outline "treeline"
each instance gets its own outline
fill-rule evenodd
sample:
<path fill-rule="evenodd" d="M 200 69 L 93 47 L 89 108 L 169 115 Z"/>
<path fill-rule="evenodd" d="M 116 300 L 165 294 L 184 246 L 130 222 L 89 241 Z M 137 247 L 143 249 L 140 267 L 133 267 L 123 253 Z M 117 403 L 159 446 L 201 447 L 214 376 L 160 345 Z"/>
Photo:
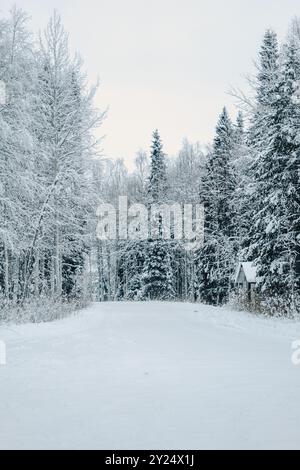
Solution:
<path fill-rule="evenodd" d="M 92 131 L 100 125 L 103 116 L 94 109 L 93 98 L 95 90 L 87 89 L 79 57 L 71 58 L 68 47 L 68 38 L 58 15 L 54 14 L 44 32 L 39 38 L 35 38 L 28 29 L 28 17 L 23 11 L 13 8 L 8 19 L 0 20 L 0 79 L 5 92 L 0 105 L 0 309 L 2 318 L 5 314 L 5 306 L 18 305 L 22 307 L 29 299 L 40 298 L 72 300 L 82 298 L 85 257 L 90 250 L 93 233 L 95 198 L 93 191 L 93 174 L 97 172 L 97 142 Z"/>
<path fill-rule="evenodd" d="M 27 14 L 14 8 L 9 18 L 0 21 L 0 81 L 5 84 L 6 95 L 0 106 L 0 318 L 6 317 L 15 305 L 20 313 L 34 302 L 42 304 L 40 311 L 52 311 L 47 302 L 66 304 L 91 300 L 165 300 L 202 302 L 214 305 L 223 305 L 229 301 L 258 311 L 288 315 L 299 310 L 300 272 L 300 167 L 300 25 L 294 20 L 285 43 L 279 46 L 274 31 L 266 31 L 257 61 L 258 73 L 251 81 L 252 97 L 238 96 L 242 109 L 234 123 L 225 108 L 221 112 L 212 145 L 208 148 L 185 141 L 177 157 L 166 157 L 158 130 L 154 132 L 150 156 L 141 149 L 135 158 L 135 170 L 130 174 L 123 161 L 105 162 L 98 158 L 99 148 L 95 133 L 104 116 L 93 107 L 94 90 L 86 86 L 80 59 L 71 57 L 68 48 L 68 39 L 58 15 L 54 14 L 42 36 L 37 39 L 29 32 Z M 203 204 L 205 208 L 204 246 L 187 249 L 186 240 L 164 240 L 162 236 L 146 240 L 99 240 L 96 235 L 96 210 L 101 201 L 117 206 L 119 196 L 126 196 L 131 204 Z M 252 261 L 257 267 L 258 276 L 255 302 L 248 306 L 245 293 L 237 293 L 232 280 L 238 261 Z"/>
<path fill-rule="evenodd" d="M 164 155 L 159 134 L 155 132 L 149 161 L 143 151 L 137 156 L 135 173 L 129 175 L 121 160 L 111 165 L 104 189 L 108 201 L 116 203 L 118 195 L 128 194 L 132 202 L 155 203 L 202 203 L 205 207 L 205 238 L 203 247 L 190 251 L 186 250 L 184 241 L 149 240 L 145 243 L 138 242 L 98 242 L 97 255 L 94 261 L 99 268 L 93 291 L 100 300 L 146 299 L 197 301 L 219 306 L 230 301 L 242 307 L 271 314 L 289 315 L 299 311 L 300 271 L 300 208 L 299 204 L 300 120 L 300 31 L 298 20 L 294 20 L 285 43 L 279 46 L 275 32 L 268 30 L 264 36 L 257 63 L 257 74 L 251 81 L 252 97 L 236 96 L 243 111 L 239 112 L 237 121 L 233 122 L 225 108 L 221 113 L 212 147 L 203 151 L 199 145 L 191 145 L 186 140 L 177 158 L 169 159 Z M 257 269 L 257 282 L 255 298 L 250 304 L 246 292 L 237 292 L 233 282 L 236 266 L 239 261 L 253 262 Z"/>

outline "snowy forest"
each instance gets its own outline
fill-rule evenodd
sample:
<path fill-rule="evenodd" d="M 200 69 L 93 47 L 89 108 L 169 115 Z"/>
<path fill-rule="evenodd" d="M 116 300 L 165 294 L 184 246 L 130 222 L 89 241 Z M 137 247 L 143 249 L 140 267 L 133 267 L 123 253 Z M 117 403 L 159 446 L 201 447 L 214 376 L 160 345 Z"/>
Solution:
<path fill-rule="evenodd" d="M 195 302 L 218 306 L 229 303 L 235 307 L 265 314 L 290 316 L 300 311 L 300 21 L 293 20 L 284 43 L 280 44 L 274 31 L 266 30 L 256 60 L 257 73 L 247 82 L 248 94 L 233 89 L 231 95 L 238 107 L 237 117 L 232 118 L 222 104 L 213 142 L 208 146 L 184 140 L 177 156 L 167 156 L 159 130 L 154 130 L 149 150 L 139 150 L 135 158 L 135 170 L 129 171 L 123 160 L 107 160 L 101 153 L 101 124 L 107 113 L 96 108 L 94 102 L 97 85 L 90 87 L 81 58 L 70 55 L 67 34 L 57 13 L 52 16 L 44 32 L 37 36 L 30 31 L 27 14 L 15 8 L 8 17 L 0 20 L 0 81 L 5 84 L 5 97 L 0 106 L 0 322 L 11 319 L 37 321 L 52 320 L 92 301 L 145 301 L 149 300 Z M 154 239 L 142 241 L 104 241 L 96 238 L 97 208 L 103 202 L 117 206 L 119 196 L 127 195 L 129 203 L 183 203 L 203 204 L 205 208 L 205 224 L 204 245 L 195 250 L 186 250 L 185 241 Z M 258 275 L 254 301 L 249 302 L 248 295 L 234 286 L 234 274 L 240 261 L 251 262 L 257 267 Z"/>

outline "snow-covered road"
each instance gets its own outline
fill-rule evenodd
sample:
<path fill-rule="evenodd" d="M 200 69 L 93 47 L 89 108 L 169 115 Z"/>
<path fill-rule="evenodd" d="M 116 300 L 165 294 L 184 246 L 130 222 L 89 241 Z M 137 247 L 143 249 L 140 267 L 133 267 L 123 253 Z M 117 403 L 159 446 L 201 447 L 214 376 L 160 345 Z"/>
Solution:
<path fill-rule="evenodd" d="M 0 339 L 7 343 L 7 365 L 0 368 L 0 449 L 150 449 L 300 448 L 300 368 L 291 363 L 291 341 L 300 338 L 300 323 L 276 320 L 266 320 L 222 309 L 186 304 L 139 303 L 133 304 L 116 303 L 112 304 L 96 304 L 77 316 L 49 324 L 0 327 Z"/>

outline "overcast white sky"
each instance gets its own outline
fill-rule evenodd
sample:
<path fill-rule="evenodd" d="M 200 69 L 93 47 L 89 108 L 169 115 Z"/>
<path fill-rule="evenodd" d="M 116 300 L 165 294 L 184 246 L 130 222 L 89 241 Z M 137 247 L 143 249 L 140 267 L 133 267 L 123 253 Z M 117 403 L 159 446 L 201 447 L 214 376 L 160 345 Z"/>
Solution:
<path fill-rule="evenodd" d="M 114 158 L 124 158 L 130 164 L 139 146 L 148 149 L 153 128 L 159 128 L 165 145 L 165 152 L 175 154 L 179 149 L 183 137 L 187 137 L 192 141 L 210 142 L 219 112 L 225 103 L 234 114 L 233 100 L 226 93 L 231 85 L 243 85 L 243 76 L 254 68 L 252 63 L 255 58 L 265 29 L 272 26 L 283 39 L 291 17 L 300 15 L 300 0 L 19 0 L 16 5 L 31 13 L 33 30 L 37 30 L 45 25 L 54 8 L 58 10 L 70 35 L 71 47 L 80 52 L 85 62 L 85 68 L 91 80 L 96 80 L 99 75 L 102 84 L 97 97 L 97 103 L 101 108 L 110 107 L 109 115 L 101 131 L 107 136 L 103 144 L 105 155 Z M 12 4 L 11 0 L 1 0 L 0 6 L 1 14 L 7 13 Z"/>

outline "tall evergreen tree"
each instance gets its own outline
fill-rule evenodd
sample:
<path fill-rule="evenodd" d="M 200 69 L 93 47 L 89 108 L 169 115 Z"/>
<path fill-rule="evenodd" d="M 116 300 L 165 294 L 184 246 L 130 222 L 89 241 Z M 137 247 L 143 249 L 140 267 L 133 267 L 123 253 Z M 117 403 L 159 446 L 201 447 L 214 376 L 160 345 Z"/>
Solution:
<path fill-rule="evenodd" d="M 253 145 L 257 154 L 254 168 L 255 188 L 253 199 L 252 225 L 249 238 L 250 242 L 248 252 L 249 259 L 253 260 L 258 268 L 258 292 L 261 298 L 269 300 L 271 312 L 288 310 L 291 306 L 295 307 L 296 294 L 299 290 L 299 271 L 298 267 L 299 257 L 300 212 L 299 195 L 299 166 L 300 148 L 298 136 L 300 123 L 299 90 L 300 66 L 298 52 L 293 42 L 287 45 L 284 50 L 281 68 L 278 63 L 277 43 L 274 36 L 267 32 L 262 49 L 261 71 L 258 78 L 257 106 L 258 110 L 254 117 L 253 126 L 256 130 L 257 140 Z M 270 71 L 270 63 L 273 73 L 271 78 Z"/>
<path fill-rule="evenodd" d="M 142 299 L 165 300 L 175 298 L 174 278 L 172 268 L 172 245 L 169 241 L 164 240 L 161 228 L 162 220 L 160 214 L 151 223 L 152 227 L 157 233 L 148 240 L 144 265 L 142 280 Z M 160 136 L 157 130 L 153 133 L 153 141 L 151 155 L 151 171 L 148 191 L 150 204 L 161 204 L 167 201 L 167 176 L 165 156 Z"/>
<path fill-rule="evenodd" d="M 249 142 L 253 151 L 260 152 L 264 146 L 265 142 L 265 132 L 268 128 L 269 123 L 268 120 L 272 118 L 278 85 L 279 73 L 279 57 L 278 42 L 276 33 L 271 30 L 267 30 L 264 36 L 259 56 L 258 73 L 256 91 L 256 107 L 253 113 L 249 133 Z"/>
<path fill-rule="evenodd" d="M 197 284 L 198 298 L 202 301 L 212 304 L 223 304 L 228 298 L 231 278 L 236 250 L 236 210 L 234 206 L 234 194 L 236 187 L 235 175 L 232 162 L 234 147 L 234 137 L 233 126 L 226 109 L 224 107 L 217 126 L 212 153 L 209 157 L 206 168 L 206 173 L 202 183 L 201 198 L 205 208 L 205 234 L 204 245 L 198 252 L 196 261 L 197 273 Z"/>
<path fill-rule="evenodd" d="M 165 155 L 163 151 L 163 147 L 161 139 L 158 130 L 155 130 L 153 134 L 153 140 L 151 150 L 151 169 L 149 185 L 148 191 L 149 195 L 149 203 L 163 203 L 166 197 L 167 187 L 167 173 Z"/>
<path fill-rule="evenodd" d="M 236 229 L 238 240 L 239 249 L 238 250 L 238 256 L 242 261 L 242 250 L 244 246 L 245 240 L 249 232 L 250 224 L 250 217 L 249 217 L 251 205 L 250 206 L 251 195 L 253 191 L 253 177 L 251 173 L 251 169 L 253 162 L 253 156 L 247 143 L 247 132 L 245 128 L 244 117 L 242 112 L 239 112 L 238 114 L 236 123 L 234 127 L 234 140 L 233 163 L 236 179 L 236 183 L 235 200 L 234 204 L 236 211 Z"/>

